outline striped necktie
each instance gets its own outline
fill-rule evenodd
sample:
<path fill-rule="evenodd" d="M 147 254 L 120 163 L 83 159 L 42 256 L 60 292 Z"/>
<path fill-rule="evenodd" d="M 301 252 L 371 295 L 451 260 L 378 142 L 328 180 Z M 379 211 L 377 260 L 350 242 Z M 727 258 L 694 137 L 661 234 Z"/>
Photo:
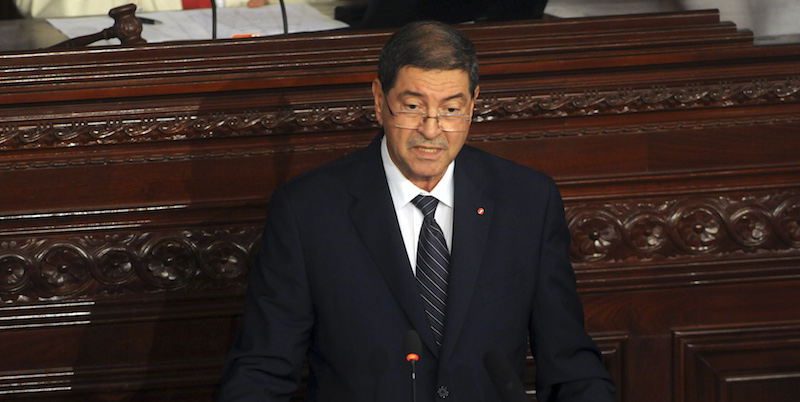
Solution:
<path fill-rule="evenodd" d="M 418 195 L 411 202 L 422 211 L 424 218 L 419 238 L 417 254 L 416 277 L 419 284 L 427 315 L 437 343 L 440 347 L 443 339 L 449 264 L 450 256 L 441 228 L 434 219 L 434 214 L 439 201 L 433 196 Z"/>

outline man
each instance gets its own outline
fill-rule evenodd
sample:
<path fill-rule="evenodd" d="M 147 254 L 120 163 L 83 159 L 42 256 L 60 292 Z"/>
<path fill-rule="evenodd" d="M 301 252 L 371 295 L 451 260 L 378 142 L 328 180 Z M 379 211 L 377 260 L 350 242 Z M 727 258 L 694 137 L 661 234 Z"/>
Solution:
<path fill-rule="evenodd" d="M 242 332 L 228 356 L 220 396 L 220 400 L 287 401 L 297 387 L 306 355 L 310 369 L 307 401 L 410 401 L 415 387 L 417 400 L 498 401 L 499 396 L 482 361 L 488 352 L 498 349 L 522 378 L 528 335 L 537 366 L 537 389 L 539 401 L 613 401 L 614 387 L 602 365 L 596 347 L 583 328 L 583 315 L 568 257 L 569 237 L 561 199 L 551 178 L 465 145 L 478 88 L 478 69 L 474 46 L 460 31 L 439 22 L 422 22 L 404 27 L 390 38 L 380 56 L 378 78 L 372 84 L 377 119 L 384 128 L 369 147 L 292 180 L 274 193 L 259 255 L 251 273 Z M 416 384 L 412 386 L 410 363 L 405 360 L 404 335 L 412 328 L 423 339 L 416 368 Z M 418 195 L 435 197 L 422 203 Z"/>

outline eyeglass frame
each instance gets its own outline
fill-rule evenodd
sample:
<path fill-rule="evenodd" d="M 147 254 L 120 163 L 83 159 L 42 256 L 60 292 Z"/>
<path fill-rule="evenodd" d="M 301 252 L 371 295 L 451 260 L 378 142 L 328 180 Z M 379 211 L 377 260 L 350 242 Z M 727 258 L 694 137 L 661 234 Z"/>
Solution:
<path fill-rule="evenodd" d="M 439 113 L 435 116 L 429 116 L 426 112 L 418 111 L 404 111 L 394 112 L 389 104 L 387 99 L 386 105 L 389 112 L 393 117 L 400 117 L 399 114 L 410 115 L 418 115 L 423 116 L 419 126 L 415 127 L 404 127 L 394 123 L 395 127 L 403 129 L 410 129 L 415 130 L 420 128 L 426 123 L 428 118 L 435 118 L 437 122 L 437 126 L 441 131 L 448 132 L 459 132 L 468 130 L 468 123 L 467 128 L 456 130 L 445 129 L 441 125 L 441 117 L 460 117 L 464 118 L 464 121 L 470 121 L 472 116 L 468 114 L 444 113 Z"/>

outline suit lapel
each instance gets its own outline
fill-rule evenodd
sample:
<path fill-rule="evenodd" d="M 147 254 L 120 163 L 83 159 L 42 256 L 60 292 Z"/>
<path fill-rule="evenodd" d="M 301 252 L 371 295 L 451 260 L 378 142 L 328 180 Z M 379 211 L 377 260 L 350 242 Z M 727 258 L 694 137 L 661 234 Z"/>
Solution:
<path fill-rule="evenodd" d="M 350 212 L 351 218 L 365 245 L 412 326 L 433 354 L 444 360 L 452 353 L 462 330 L 476 287 L 492 218 L 494 201 L 486 191 L 488 178 L 473 161 L 474 150 L 465 147 L 457 159 L 454 177 L 455 183 L 453 245 L 443 348 L 439 351 L 425 313 L 417 282 L 413 275 L 403 243 L 380 156 L 380 142 L 381 134 L 364 151 L 364 156 L 350 187 L 355 200 Z"/>
<path fill-rule="evenodd" d="M 455 184 L 453 242 L 448 290 L 447 308 L 445 322 L 445 330 L 441 360 L 446 361 L 454 349 L 463 328 L 472 298 L 475 292 L 493 213 L 494 201 L 486 191 L 488 180 L 483 171 L 472 161 L 470 148 L 464 147 L 456 161 L 454 177 Z"/>
<path fill-rule="evenodd" d="M 434 354 L 438 356 L 438 348 L 436 344 L 425 313 L 417 282 L 413 275 L 403 242 L 380 156 L 380 139 L 383 135 L 379 135 L 364 152 L 364 156 L 350 188 L 355 200 L 350 212 L 351 218 L 363 242 L 385 279 L 388 286 L 412 325 L 423 341 Z"/>

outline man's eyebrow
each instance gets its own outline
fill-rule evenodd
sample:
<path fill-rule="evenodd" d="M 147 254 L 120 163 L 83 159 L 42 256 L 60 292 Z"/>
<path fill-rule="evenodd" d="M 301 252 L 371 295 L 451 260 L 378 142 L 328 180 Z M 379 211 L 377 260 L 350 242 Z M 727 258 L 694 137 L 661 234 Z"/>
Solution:
<path fill-rule="evenodd" d="M 454 95 L 453 95 L 444 99 L 444 101 L 447 101 L 457 99 L 466 99 L 466 97 L 463 93 L 459 93 Z"/>
<path fill-rule="evenodd" d="M 411 90 L 406 90 L 404 91 L 399 93 L 397 97 L 410 96 L 418 97 L 422 98 L 426 96 L 425 95 Z M 443 101 L 449 101 L 455 99 L 466 99 L 466 96 L 462 93 L 458 93 L 445 98 Z"/>

